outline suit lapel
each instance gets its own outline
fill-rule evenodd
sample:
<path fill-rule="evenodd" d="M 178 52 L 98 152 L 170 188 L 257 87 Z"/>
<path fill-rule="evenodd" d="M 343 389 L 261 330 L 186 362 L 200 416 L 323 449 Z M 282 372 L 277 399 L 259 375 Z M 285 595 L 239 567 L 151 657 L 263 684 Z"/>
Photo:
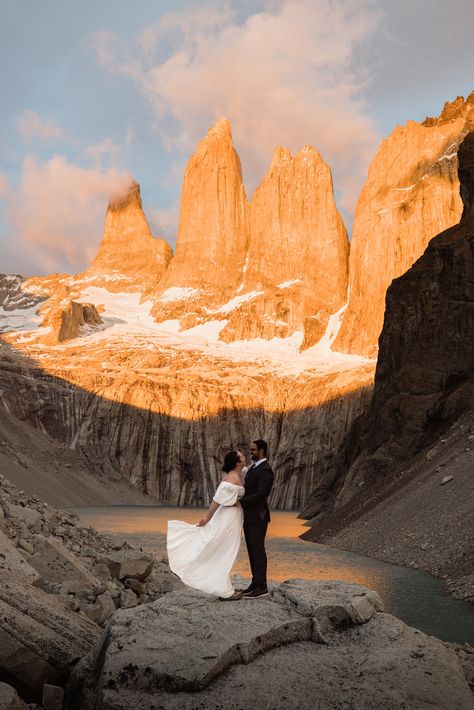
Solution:
<path fill-rule="evenodd" d="M 255 465 L 253 462 L 252 464 L 249 468 L 246 474 L 244 483 L 244 487 L 246 487 L 251 475 L 255 470 Z"/>

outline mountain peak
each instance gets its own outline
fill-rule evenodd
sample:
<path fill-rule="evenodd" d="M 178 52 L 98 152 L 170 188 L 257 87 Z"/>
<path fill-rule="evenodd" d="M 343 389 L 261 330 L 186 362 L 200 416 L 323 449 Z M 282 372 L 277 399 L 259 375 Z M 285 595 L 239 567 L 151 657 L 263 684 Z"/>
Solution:
<path fill-rule="evenodd" d="M 297 154 L 297 155 L 304 156 L 311 156 L 315 158 L 315 159 L 319 159 L 322 160 L 322 157 L 320 153 L 314 146 L 308 145 L 304 145 Z"/>
<path fill-rule="evenodd" d="M 232 141 L 232 134 L 230 121 L 224 117 L 219 117 L 215 122 L 208 130 L 207 136 L 229 137 Z"/>
<path fill-rule="evenodd" d="M 117 210 L 126 209 L 131 204 L 135 202 L 139 204 L 141 209 L 141 204 L 140 186 L 130 175 L 130 181 L 121 191 L 117 192 L 110 197 L 108 208 L 110 210 Z"/>
<path fill-rule="evenodd" d="M 291 151 L 287 148 L 280 146 L 276 146 L 274 150 L 272 161 L 270 167 L 271 168 L 284 164 L 290 163 L 293 159 Z"/>
<path fill-rule="evenodd" d="M 104 285 L 110 290 L 143 290 L 144 285 L 154 286 L 163 275 L 172 256 L 172 251 L 165 240 L 153 238 L 142 207 L 139 184 L 131 178 L 127 190 L 112 198 L 109 203 L 106 215 L 103 237 L 92 266 L 83 274 L 90 279 L 94 275 L 100 285 Z"/>

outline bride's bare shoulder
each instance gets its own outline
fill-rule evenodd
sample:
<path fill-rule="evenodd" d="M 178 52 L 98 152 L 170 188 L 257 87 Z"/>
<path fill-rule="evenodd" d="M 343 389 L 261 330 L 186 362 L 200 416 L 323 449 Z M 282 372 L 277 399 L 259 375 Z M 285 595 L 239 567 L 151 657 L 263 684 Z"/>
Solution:
<path fill-rule="evenodd" d="M 242 485 L 242 482 L 240 478 L 237 474 L 233 473 L 228 473 L 223 479 L 224 482 L 232 483 L 235 485 Z"/>

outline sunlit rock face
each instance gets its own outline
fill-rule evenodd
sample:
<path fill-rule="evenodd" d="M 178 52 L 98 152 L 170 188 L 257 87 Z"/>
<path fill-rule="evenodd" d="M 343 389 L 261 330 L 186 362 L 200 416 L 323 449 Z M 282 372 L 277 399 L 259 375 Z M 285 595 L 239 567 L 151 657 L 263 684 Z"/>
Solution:
<path fill-rule="evenodd" d="M 411 120 L 404 127 L 397 126 L 388 139 L 384 140 L 378 153 L 370 165 L 368 178 L 357 204 L 350 255 L 350 299 L 339 334 L 333 345 L 333 350 L 360 354 L 372 357 L 376 355 L 378 338 L 382 328 L 385 305 L 385 293 L 392 280 L 405 273 L 422 254 L 432 237 L 459 221 L 463 208 L 459 192 L 459 182 L 457 172 L 457 148 L 467 132 L 474 115 L 474 93 L 466 101 L 461 98 L 446 104 L 439 118 L 429 118 L 420 124 Z"/>
<path fill-rule="evenodd" d="M 60 303 L 57 308 L 49 309 L 42 323 L 43 327 L 49 327 L 49 332 L 41 339 L 45 344 L 53 345 L 78 337 L 86 326 L 97 326 L 103 324 L 94 304 L 86 303 L 77 303 L 69 299 L 67 299 Z"/>
<path fill-rule="evenodd" d="M 248 203 L 243 184 L 240 160 L 233 146 L 230 124 L 226 119 L 219 119 L 200 142 L 188 163 L 183 181 L 176 252 L 173 260 L 159 287 L 152 312 L 157 321 L 180 317 L 186 313 L 194 314 L 195 322 L 203 321 L 207 309 L 216 303 L 222 303 L 233 295 L 238 285 L 246 254 L 249 230 L 248 217 Z"/>
<path fill-rule="evenodd" d="M 270 168 L 249 205 L 243 185 L 239 158 L 233 146 L 229 122 L 221 118 L 209 131 L 190 160 L 184 177 L 176 254 L 157 292 L 152 312 L 156 320 L 179 319 L 181 328 L 185 329 L 211 321 L 221 321 L 220 339 L 227 343 L 242 339 L 284 337 L 296 331 L 304 331 L 307 317 L 318 318 L 319 330 L 310 329 L 304 343 L 309 347 L 322 337 L 330 315 L 339 310 L 346 300 L 349 244 L 345 228 L 334 202 L 331 171 L 316 149 L 307 146 L 293 157 L 288 149 L 277 148 Z"/>
<path fill-rule="evenodd" d="M 103 235 L 97 254 L 90 268 L 77 277 L 97 286 L 104 286 L 112 291 L 144 291 L 148 288 L 155 287 L 165 272 L 172 257 L 172 251 L 166 240 L 152 237 L 142 206 L 139 184 L 132 181 L 126 193 L 116 197 L 110 201 L 107 210 Z"/>
<path fill-rule="evenodd" d="M 126 191 L 110 200 L 106 213 L 103 235 L 95 259 L 90 267 L 77 275 L 59 274 L 29 278 L 23 281 L 22 290 L 38 300 L 49 299 L 41 311 L 56 310 L 63 299 L 73 299 L 79 296 L 86 287 L 106 288 L 110 292 L 121 292 L 145 294 L 151 289 L 155 288 L 166 271 L 173 256 L 172 249 L 164 239 L 154 238 L 151 233 L 142 206 L 139 185 L 133 180 Z"/>
<path fill-rule="evenodd" d="M 226 341 L 258 336 L 268 338 L 285 336 L 297 330 L 304 331 L 306 318 L 318 314 L 320 323 L 319 337 L 306 339 L 306 346 L 314 344 L 324 334 L 329 316 L 339 310 L 346 300 L 349 244 L 345 228 L 334 201 L 331 172 L 318 151 L 308 145 L 294 156 L 286 148 L 276 148 L 270 169 L 255 193 L 250 206 L 250 240 L 239 289 L 244 294 L 249 292 L 256 295 L 230 313 L 229 322 L 220 337 Z"/>

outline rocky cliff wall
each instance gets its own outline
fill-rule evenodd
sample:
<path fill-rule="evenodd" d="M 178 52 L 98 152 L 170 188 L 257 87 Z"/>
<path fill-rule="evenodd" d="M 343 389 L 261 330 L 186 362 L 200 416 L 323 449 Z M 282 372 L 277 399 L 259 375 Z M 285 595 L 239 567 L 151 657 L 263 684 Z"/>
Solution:
<path fill-rule="evenodd" d="M 47 295 L 40 295 L 28 290 L 25 286 L 25 279 L 22 275 L 4 274 L 0 274 L 0 333 L 7 325 L 7 317 L 11 315 L 12 311 L 19 309 L 23 309 L 32 308 L 41 302 Z M 11 322 L 8 323 L 11 328 Z"/>
<path fill-rule="evenodd" d="M 176 253 L 155 294 L 155 302 L 152 312 L 157 321 L 191 314 L 202 321 L 206 310 L 226 301 L 235 293 L 244 264 L 249 232 L 248 213 L 248 203 L 242 179 L 240 159 L 233 145 L 230 124 L 226 119 L 219 119 L 200 142 L 188 163 L 183 179 Z"/>
<path fill-rule="evenodd" d="M 49 327 L 49 331 L 46 335 L 42 337 L 42 341 L 49 345 L 54 345 L 58 343 L 78 337 L 86 326 L 90 326 L 95 327 L 101 325 L 102 321 L 98 313 L 94 304 L 86 303 L 77 303 L 69 299 L 65 299 L 56 309 L 49 309 L 42 323 L 42 327 Z"/>
<path fill-rule="evenodd" d="M 270 168 L 262 183 L 256 190 L 250 205 L 250 234 L 248 250 L 239 288 L 244 293 L 254 293 L 254 297 L 229 313 L 229 322 L 221 333 L 221 338 L 227 342 L 257 336 L 269 338 L 276 336 L 284 337 L 297 330 L 304 330 L 307 319 L 318 314 L 320 326 L 317 338 L 305 340 L 307 347 L 315 343 L 324 333 L 329 316 L 339 310 L 346 300 L 349 246 L 346 230 L 334 201 L 331 171 L 316 149 L 306 146 L 294 156 L 287 149 L 277 148 Z"/>
<path fill-rule="evenodd" d="M 474 120 L 474 92 L 465 102 L 461 97 L 445 106 L 440 116 L 420 123 L 411 120 L 403 127 L 397 126 L 388 139 L 384 140 L 369 169 L 369 173 L 356 208 L 350 259 L 350 299 L 338 336 L 333 345 L 334 350 L 374 357 L 383 323 L 386 291 L 392 281 L 407 271 L 422 254 L 433 237 L 459 221 L 463 207 L 459 192 L 459 182 L 457 172 L 457 149 Z"/>
<path fill-rule="evenodd" d="M 300 509 L 305 504 L 308 493 L 317 485 L 331 451 L 339 446 L 352 421 L 368 403 L 374 367 L 369 364 L 326 375 L 313 375 L 302 378 L 280 377 L 255 367 L 244 370 L 240 365 L 184 352 L 139 350 L 111 342 L 105 350 L 102 343 L 85 349 L 71 341 L 66 349 L 56 348 L 46 356 L 41 345 L 29 349 L 29 357 L 9 347 L 9 361 L 0 363 L 1 405 L 12 415 L 46 432 L 58 442 L 80 453 L 90 470 L 101 476 L 110 468 L 142 491 L 164 502 L 182 505 L 204 505 L 208 503 L 221 476 L 223 453 L 236 446 L 246 450 L 252 438 L 264 437 L 270 444 L 270 457 L 277 475 L 271 499 L 274 508 Z"/>
<path fill-rule="evenodd" d="M 96 256 L 91 266 L 84 272 L 68 282 L 73 286 L 79 281 L 84 281 L 92 285 L 104 287 L 111 291 L 135 291 L 142 292 L 155 287 L 165 272 L 172 257 L 171 247 L 164 239 L 154 238 L 151 233 L 143 210 L 139 184 L 133 181 L 125 194 L 112 199 L 107 207 L 103 236 Z"/>
<path fill-rule="evenodd" d="M 221 118 L 209 131 L 190 160 L 184 176 L 176 254 L 154 296 L 153 315 L 158 322 L 178 318 L 183 329 L 213 321 L 225 321 L 219 337 L 226 342 L 261 337 L 268 339 L 286 336 L 298 330 L 304 332 L 306 319 L 318 316 L 319 329 L 312 328 L 304 344 L 309 347 L 323 335 L 329 316 L 339 310 L 346 300 L 349 244 L 344 224 L 334 202 L 331 171 L 317 150 L 308 145 L 293 157 L 288 149 L 277 148 L 270 168 L 249 205 L 244 189 L 239 158 L 233 146 L 229 122 Z"/>
<path fill-rule="evenodd" d="M 394 280 L 387 293 L 384 327 L 380 339 L 380 348 L 376 371 L 374 394 L 367 414 L 356 421 L 341 450 L 334 460 L 326 489 L 313 496 L 313 514 L 328 505 L 328 497 L 335 508 L 341 510 L 355 498 L 363 499 L 366 490 L 379 486 L 395 475 L 400 466 L 433 442 L 465 412 L 474 408 L 474 221 L 470 199 L 474 188 L 474 133 L 470 132 L 460 146 L 458 155 L 462 194 L 468 200 L 461 221 L 432 240 L 423 255 L 404 276 Z"/>

